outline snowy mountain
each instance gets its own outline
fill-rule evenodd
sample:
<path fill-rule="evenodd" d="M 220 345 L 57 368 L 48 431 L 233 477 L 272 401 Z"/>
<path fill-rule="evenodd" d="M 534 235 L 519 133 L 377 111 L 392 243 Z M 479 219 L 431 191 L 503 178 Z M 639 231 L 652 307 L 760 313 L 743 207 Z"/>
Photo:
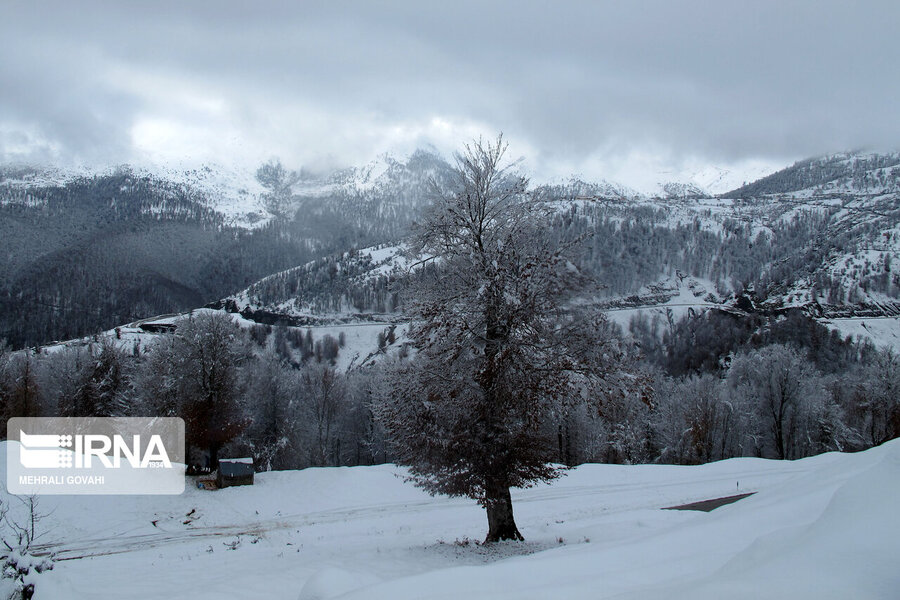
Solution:
<path fill-rule="evenodd" d="M 42 166 L 0 166 L 0 188 L 6 192 L 0 196 L 0 203 L 24 203 L 27 197 L 40 197 L 40 189 L 63 188 L 83 181 L 125 176 L 142 181 L 149 186 L 187 197 L 221 216 L 221 221 L 229 226 L 251 229 L 261 227 L 270 221 L 274 215 L 267 210 L 264 199 L 267 189 L 257 180 L 255 169 L 213 163 L 195 166 L 161 165 L 131 165 L 126 164 L 99 168 Z M 360 218 L 407 220 L 407 214 L 425 201 L 429 179 L 444 180 L 449 171 L 449 165 L 437 154 L 420 150 L 407 157 L 396 157 L 385 154 L 361 167 L 350 167 L 321 174 L 311 174 L 302 170 L 290 189 L 295 209 L 323 212 L 362 211 Z"/>
<path fill-rule="evenodd" d="M 7 306 L 29 306 L 46 313 L 34 322 L 59 323 L 51 308 L 63 297 L 64 311 L 90 315 L 72 305 L 91 306 L 91 295 L 67 289 L 84 278 L 66 274 L 78 265 L 91 265 L 95 254 L 102 267 L 85 271 L 102 277 L 119 302 L 93 325 L 94 332 L 148 314 L 186 310 L 224 297 L 218 306 L 311 324 L 363 319 L 398 319 L 403 299 L 395 289 L 404 269 L 392 263 L 409 226 L 430 199 L 430 183 L 449 184 L 453 171 L 443 158 L 428 150 L 401 158 L 384 155 L 366 165 L 320 174 L 299 171 L 290 188 L 291 222 L 276 222 L 266 208 L 266 189 L 251 172 L 212 166 L 185 169 L 117 167 L 107 170 L 0 168 L 0 207 L 6 254 L 5 293 L 0 298 Z M 701 281 L 721 305 L 749 295 L 757 310 L 774 312 L 798 308 L 819 319 L 882 318 L 900 314 L 900 275 L 893 269 L 900 259 L 900 154 L 845 153 L 801 162 L 716 198 L 696 182 L 711 181 L 713 190 L 729 180 L 723 169 L 660 184 L 658 193 L 645 194 L 611 182 L 574 179 L 536 188 L 539 198 L 556 203 L 559 211 L 558 235 L 589 234 L 591 241 L 582 262 L 604 287 L 597 300 L 601 306 L 634 305 L 628 299 L 680 273 Z M 89 319 L 77 316 L 78 327 L 24 336 L 32 343 L 90 333 Z M 145 306 L 135 306 L 129 297 L 152 298 L 155 288 L 172 290 Z M 194 269 L 179 267 L 182 256 L 205 257 Z M 139 223 L 144 241 L 137 243 L 132 230 Z M 19 343 L 23 336 L 8 329 L 4 335 Z M 23 287 L 38 294 L 22 302 Z M 128 253 L 106 251 L 126 244 Z M 39 232 L 28 223 L 41 220 Z M 122 283 L 136 277 L 145 283 Z"/>
<path fill-rule="evenodd" d="M 252 172 L 221 165 L 205 165 L 198 167 L 185 167 L 154 165 L 131 165 L 125 164 L 100 168 L 76 167 L 63 168 L 52 166 L 47 167 L 15 166 L 0 167 L 0 184 L 6 191 L 0 202 L 17 202 L 22 193 L 49 188 L 63 188 L 84 181 L 125 176 L 142 181 L 155 188 L 188 197 L 221 216 L 224 223 L 231 226 L 250 228 L 258 227 L 266 223 L 271 217 L 262 206 L 261 197 L 264 189 L 256 180 Z"/>
<path fill-rule="evenodd" d="M 385 156 L 364 168 L 299 178 L 290 193 L 296 217 L 276 221 L 266 207 L 266 190 L 251 173 L 208 166 L 197 169 L 154 169 L 123 166 L 103 170 L 0 167 L 0 255 L 4 256 L 0 277 L 0 335 L 16 347 L 80 336 L 153 314 L 187 310 L 236 291 L 264 276 L 315 258 L 402 237 L 418 211 L 427 201 L 428 181 L 445 179 L 450 167 L 433 154 L 418 151 L 403 161 Z"/>
<path fill-rule="evenodd" d="M 695 187 L 671 185 L 666 196 L 652 197 L 607 182 L 589 183 L 576 179 L 560 184 L 538 188 L 539 197 L 554 200 L 560 215 L 559 228 L 591 234 L 591 245 L 582 261 L 604 287 L 594 301 L 627 331 L 630 318 L 642 311 L 676 318 L 710 309 L 775 315 L 797 309 L 841 332 L 861 334 L 879 345 L 894 345 L 900 330 L 894 317 L 900 313 L 900 277 L 891 270 L 900 258 L 900 203 L 893 186 L 895 156 L 843 155 L 798 164 L 766 182 L 766 189 L 775 191 L 750 198 L 740 189 L 721 198 L 703 197 Z M 324 258 L 268 277 L 215 305 L 254 318 L 316 323 L 402 319 L 402 284 L 409 263 L 400 246 L 389 244 Z M 795 181 L 804 181 L 806 186 L 793 190 Z M 869 328 L 852 323 L 868 319 Z"/>
<path fill-rule="evenodd" d="M 292 188 L 294 205 L 299 220 L 314 215 L 322 219 L 339 222 L 370 233 L 373 239 L 381 241 L 394 241 L 406 234 L 409 225 L 430 201 L 432 183 L 447 184 L 452 173 L 450 165 L 440 156 L 431 152 L 420 150 L 403 159 L 384 155 L 364 166 L 347 168 L 316 178 L 301 178 Z"/>

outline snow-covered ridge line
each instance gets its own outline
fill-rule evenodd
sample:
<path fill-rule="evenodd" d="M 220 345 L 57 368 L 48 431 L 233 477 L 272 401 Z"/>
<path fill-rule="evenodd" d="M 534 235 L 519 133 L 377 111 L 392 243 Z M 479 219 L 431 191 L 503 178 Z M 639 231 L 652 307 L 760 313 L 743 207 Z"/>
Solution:
<path fill-rule="evenodd" d="M 900 191 L 900 152 L 880 154 L 861 152 L 847 152 L 803 160 L 723 195 L 729 197 L 756 197 L 774 194 L 790 194 L 796 196 L 808 196 L 827 193 L 852 194 L 872 194 L 895 193 Z"/>
<path fill-rule="evenodd" d="M 86 180 L 121 175 L 148 180 L 161 191 L 173 193 L 179 190 L 209 208 L 222 215 L 227 224 L 245 228 L 254 228 L 265 224 L 271 217 L 264 207 L 261 199 L 264 189 L 250 172 L 226 168 L 220 165 L 204 165 L 196 168 L 158 165 L 136 165 L 125 164 L 99 168 L 77 167 L 66 168 L 54 167 L 35 168 L 29 167 L 12 167 L 0 168 L 0 184 L 14 190 L 61 187 Z"/>
<path fill-rule="evenodd" d="M 345 323 L 375 319 L 381 321 L 396 321 L 392 308 L 381 311 L 364 311 L 353 307 L 347 293 L 352 294 L 353 288 L 365 288 L 380 278 L 404 275 L 414 263 L 407 256 L 408 245 L 404 244 L 394 245 L 382 244 L 312 261 L 265 277 L 239 292 L 213 303 L 209 306 L 240 313 L 254 319 L 277 320 L 283 317 L 285 321 L 298 324 L 325 323 Z M 323 306 L 322 294 L 328 295 L 332 300 Z M 338 281 L 342 282 L 337 288 L 333 287 Z"/>

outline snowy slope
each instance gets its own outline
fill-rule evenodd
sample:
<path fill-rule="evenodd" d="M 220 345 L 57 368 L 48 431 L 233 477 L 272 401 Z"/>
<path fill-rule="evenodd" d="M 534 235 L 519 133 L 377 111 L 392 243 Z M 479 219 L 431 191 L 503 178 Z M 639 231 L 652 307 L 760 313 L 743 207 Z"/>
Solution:
<path fill-rule="evenodd" d="M 343 337 L 344 341 L 332 366 L 339 371 L 344 372 L 378 360 L 387 353 L 397 352 L 406 340 L 405 336 L 408 325 L 377 321 L 366 322 L 337 323 L 325 325 L 312 325 L 299 327 L 283 326 L 287 330 L 297 329 L 304 335 L 309 331 L 314 344 L 328 336 L 337 340 Z M 165 333 L 160 327 L 176 327 L 183 321 L 202 312 L 213 312 L 213 309 L 203 308 L 188 312 L 170 315 L 163 315 L 134 322 L 91 336 L 45 345 L 39 350 L 45 354 L 51 354 L 66 348 L 97 348 L 97 343 L 101 338 L 109 341 L 126 353 L 152 351 L 152 345 Z M 247 329 L 258 324 L 235 313 L 226 313 L 242 328 Z M 393 329 L 395 340 L 392 344 L 388 343 L 385 351 L 379 351 L 379 335 L 385 337 Z M 276 340 L 270 335 L 266 343 L 271 348 Z"/>
<path fill-rule="evenodd" d="M 723 194 L 740 186 L 747 182 L 755 181 L 770 174 L 773 170 L 771 164 L 761 161 L 751 161 L 738 167 L 727 168 L 714 165 L 702 167 L 689 173 L 689 181 L 712 194 L 717 195 Z"/>
<path fill-rule="evenodd" d="M 351 297 L 355 292 L 366 290 L 389 277 L 399 277 L 405 275 L 416 263 L 405 255 L 408 245 L 400 243 L 380 245 L 347 252 L 337 257 L 328 257 L 276 273 L 266 277 L 243 290 L 216 303 L 230 311 L 250 316 L 260 313 L 282 316 L 291 319 L 343 322 L 363 316 L 362 311 L 354 307 Z M 378 315 L 370 311 L 367 316 L 389 320 L 389 314 Z M 387 306 L 385 312 L 392 312 Z"/>
<path fill-rule="evenodd" d="M 265 190 L 257 181 L 252 170 L 216 164 L 209 164 L 197 166 L 171 164 L 163 165 L 147 164 L 143 165 L 119 165 L 100 168 L 91 168 L 84 166 L 66 168 L 54 166 L 42 167 L 0 168 L 0 184 L 14 188 L 62 187 L 77 180 L 108 176 L 118 173 L 127 172 L 138 178 L 147 178 L 166 188 L 176 187 L 190 192 L 191 196 L 224 216 L 227 224 L 247 228 L 253 228 L 265 224 L 271 217 L 262 204 L 261 195 Z"/>
<path fill-rule="evenodd" d="M 822 324 L 831 329 L 838 331 L 844 338 L 849 337 L 856 340 L 870 340 L 877 348 L 889 348 L 900 354 L 900 317 L 850 317 L 848 318 L 837 318 L 821 320 Z"/>
<path fill-rule="evenodd" d="M 600 307 L 611 321 L 619 325 L 624 332 L 628 332 L 631 319 L 639 313 L 643 313 L 652 319 L 654 315 L 659 315 L 667 321 L 670 319 L 676 321 L 688 314 L 698 314 L 710 308 L 728 309 L 725 299 L 720 298 L 712 282 L 679 274 L 673 277 L 664 278 L 655 284 L 642 288 L 637 295 L 601 302 Z"/>
<path fill-rule="evenodd" d="M 206 492 L 189 485 L 183 495 L 167 497 L 43 497 L 40 508 L 53 513 L 40 523 L 46 545 L 62 559 L 53 571 L 40 576 L 35 600 L 189 598 L 198 600 L 226 598 L 307 600 L 339 597 L 400 600 L 407 598 L 727 598 L 731 599 L 774 598 L 894 599 L 900 587 L 896 558 L 900 553 L 900 523 L 895 512 L 900 486 L 900 441 L 854 455 L 828 454 L 792 462 L 734 459 L 696 467 L 583 465 L 556 483 L 513 492 L 517 521 L 528 541 L 486 548 L 470 542 L 483 537 L 486 526 L 483 510 L 469 500 L 432 497 L 402 481 L 403 470 L 393 466 L 312 469 L 258 474 L 255 486 Z M 665 506 L 753 491 L 753 496 L 709 513 L 659 510 Z M 0 464 L 5 465 L 5 441 L 0 449 Z"/>

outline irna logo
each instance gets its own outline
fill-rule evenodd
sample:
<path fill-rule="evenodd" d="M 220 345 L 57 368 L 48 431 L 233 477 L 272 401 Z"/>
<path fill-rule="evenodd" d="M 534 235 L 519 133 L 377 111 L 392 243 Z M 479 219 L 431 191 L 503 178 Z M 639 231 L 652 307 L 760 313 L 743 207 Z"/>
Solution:
<path fill-rule="evenodd" d="M 184 489 L 184 421 L 178 418 L 12 418 L 7 424 L 7 486 L 10 493 L 19 495 L 42 494 L 181 494 Z"/>
<path fill-rule="evenodd" d="M 172 463 L 166 451 L 160 435 L 150 435 L 147 445 L 142 446 L 140 433 L 130 436 L 130 440 L 126 440 L 125 436 L 117 434 L 111 436 L 99 434 L 30 434 L 20 431 L 20 462 L 23 467 L 33 469 L 56 468 L 92 468 L 95 460 L 107 468 L 119 468 L 124 460 L 133 468 L 146 468 L 153 467 L 172 468 Z"/>

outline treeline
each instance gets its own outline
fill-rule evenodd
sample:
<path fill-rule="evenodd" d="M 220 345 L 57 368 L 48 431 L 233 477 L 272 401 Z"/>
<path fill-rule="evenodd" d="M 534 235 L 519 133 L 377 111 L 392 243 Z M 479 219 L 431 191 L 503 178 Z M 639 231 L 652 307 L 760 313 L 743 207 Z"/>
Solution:
<path fill-rule="evenodd" d="M 871 343 L 846 339 L 797 311 L 773 317 L 741 316 L 710 310 L 699 316 L 688 315 L 678 320 L 643 316 L 634 317 L 629 327 L 641 356 L 640 369 L 651 391 L 640 399 L 627 398 L 608 408 L 617 418 L 587 418 L 601 434 L 589 433 L 588 438 L 603 441 L 575 459 L 619 462 L 664 462 L 695 464 L 741 456 L 794 459 L 829 451 L 855 451 L 878 445 L 900 434 L 900 358 L 893 351 L 876 349 Z"/>
<path fill-rule="evenodd" d="M 86 346 L 59 347 L 40 353 L 0 349 L 0 405 L 3 417 L 26 416 L 172 416 L 184 418 L 189 461 L 194 469 L 214 469 L 218 456 L 253 456 L 259 469 L 294 469 L 316 466 L 371 464 L 388 460 L 382 434 L 371 417 L 370 407 L 375 389 L 366 370 L 346 374 L 335 369 L 335 361 L 344 345 L 344 335 L 314 338 L 309 330 L 258 325 L 243 329 L 223 312 L 202 311 L 180 322 L 175 333 L 163 334 L 145 351 L 139 344 L 130 348 L 114 338 L 101 338 Z M 396 338 L 391 327 L 378 339 L 383 349 Z"/>
<path fill-rule="evenodd" d="M 900 359 L 890 352 L 880 352 L 839 375 L 823 373 L 795 347 L 776 344 L 753 350 L 745 350 L 731 357 L 727 367 L 718 372 L 672 378 L 651 369 L 646 374 L 654 392 L 647 398 L 620 402 L 606 408 L 601 416 L 585 415 L 574 435 L 579 442 L 569 443 L 583 452 L 570 457 L 576 462 L 589 461 L 638 463 L 651 462 L 697 464 L 734 457 L 751 456 L 778 459 L 795 459 L 830 451 L 854 451 L 868 448 L 900 436 L 900 405 L 896 395 L 900 381 Z"/>
<path fill-rule="evenodd" d="M 382 463 L 391 461 L 391 451 L 372 409 L 392 392 L 388 371 L 396 361 L 415 360 L 402 349 L 393 329 L 386 329 L 371 352 L 383 354 L 382 361 L 342 373 L 334 365 L 344 346 L 343 336 L 314 338 L 310 330 L 267 326 L 239 327 L 223 312 L 203 311 L 181 322 L 175 334 L 163 334 L 147 349 L 122 347 L 113 339 L 102 339 L 85 347 L 59 348 L 47 353 L 0 352 L 0 401 L 5 416 L 179 416 L 186 420 L 191 462 L 199 468 L 212 468 L 218 456 L 253 456 L 260 470 Z M 834 450 L 857 451 L 900 436 L 900 357 L 888 351 L 843 339 L 798 313 L 765 323 L 711 311 L 702 316 L 674 320 L 637 318 L 630 324 L 634 339 L 631 367 L 639 384 L 630 392 L 601 399 L 599 410 L 580 408 L 558 414 L 543 425 L 558 443 L 558 462 L 571 465 L 587 462 L 695 464 L 739 456 L 794 459 Z"/>

